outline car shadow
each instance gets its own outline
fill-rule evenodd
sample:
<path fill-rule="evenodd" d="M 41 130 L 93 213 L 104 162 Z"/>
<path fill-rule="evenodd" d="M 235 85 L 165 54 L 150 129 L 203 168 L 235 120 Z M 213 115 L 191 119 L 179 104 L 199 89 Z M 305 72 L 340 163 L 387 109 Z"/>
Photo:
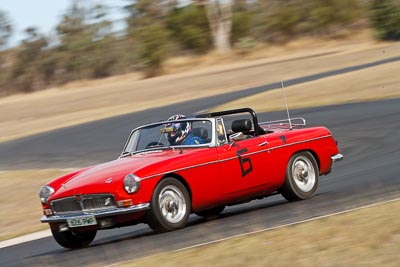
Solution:
<path fill-rule="evenodd" d="M 188 222 L 187 227 L 193 226 L 207 222 L 213 220 L 223 219 L 233 217 L 238 215 L 242 215 L 251 213 L 256 211 L 265 209 L 280 206 L 289 203 L 286 199 L 281 198 L 276 200 L 272 201 L 265 202 L 265 200 L 256 200 L 249 202 L 233 206 L 229 206 L 225 208 L 225 209 L 220 215 L 209 218 L 205 218 L 197 216 L 193 216 L 193 220 Z"/>

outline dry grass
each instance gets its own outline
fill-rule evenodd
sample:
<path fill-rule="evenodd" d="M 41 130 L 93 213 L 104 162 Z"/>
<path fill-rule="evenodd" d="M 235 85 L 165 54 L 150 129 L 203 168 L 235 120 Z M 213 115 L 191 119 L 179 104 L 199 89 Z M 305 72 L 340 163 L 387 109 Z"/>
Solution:
<path fill-rule="evenodd" d="M 396 62 L 367 69 L 326 78 L 285 88 L 285 92 L 289 106 L 293 109 L 307 107 L 328 105 L 340 103 L 348 103 L 400 97 L 400 76 L 398 75 L 400 68 L 400 62 Z M 282 89 L 277 89 L 254 95 L 224 104 L 213 109 L 220 110 L 232 108 L 237 108 L 245 106 L 250 106 L 259 112 L 264 111 L 280 110 L 285 108 L 283 93 Z"/>
<path fill-rule="evenodd" d="M 278 229 L 236 238 L 200 247 L 177 252 L 170 252 L 121 264 L 118 266 L 162 266 L 166 267 L 185 266 L 227 266 L 231 267 L 238 266 L 338 266 L 399 266 L 400 260 L 400 224 L 398 223 L 400 211 L 400 201 L 394 202 L 340 215 Z"/>
<path fill-rule="evenodd" d="M 48 228 L 47 224 L 43 224 L 39 221 L 42 214 L 42 209 L 38 195 L 40 187 L 52 179 L 69 171 L 70 170 L 22 170 L 20 171 L 4 171 L 0 172 L 0 184 L 1 182 L 0 199 L 1 207 L 0 212 L 1 224 L 0 241 L 30 233 Z"/>
<path fill-rule="evenodd" d="M 195 55 L 176 57 L 169 59 L 165 64 L 165 68 L 164 72 L 168 74 L 183 72 L 190 70 L 196 65 L 196 70 L 209 70 L 211 65 L 217 69 L 221 67 L 225 69 L 228 64 L 230 67 L 241 66 L 246 63 L 254 66 L 254 61 L 269 59 L 279 58 L 283 60 L 293 58 L 293 56 L 305 56 L 321 52 L 331 52 L 338 48 L 343 51 L 345 50 L 351 53 L 357 51 L 368 50 L 374 47 L 384 45 L 384 43 L 377 43 L 372 40 L 372 32 L 366 30 L 345 37 L 334 39 L 318 39 L 306 37 L 292 41 L 286 44 L 274 44 L 276 45 L 259 44 L 254 48 L 247 52 L 239 49 L 233 50 L 229 53 L 225 54 L 221 54 L 214 51 L 203 55 Z"/>
<path fill-rule="evenodd" d="M 71 84 L 60 88 L 56 88 L 26 95 L 16 95 L 0 99 L 0 142 L 34 134 L 100 119 L 193 99 L 242 89 L 303 76 L 383 59 L 400 55 L 400 43 L 376 43 L 366 38 L 361 40 L 318 42 L 310 40 L 304 40 L 281 47 L 261 48 L 255 52 L 248 55 L 218 56 L 212 60 L 191 58 L 185 63 L 183 59 L 179 64 L 171 62 L 167 64 L 167 69 L 178 71 L 186 70 L 186 72 L 168 75 L 151 79 L 141 80 L 138 74 L 132 74 L 93 81 L 85 81 Z M 188 65 L 197 66 L 195 70 L 187 71 Z M 218 59 L 221 65 L 209 67 Z M 197 62 L 206 62 L 202 64 Z"/>

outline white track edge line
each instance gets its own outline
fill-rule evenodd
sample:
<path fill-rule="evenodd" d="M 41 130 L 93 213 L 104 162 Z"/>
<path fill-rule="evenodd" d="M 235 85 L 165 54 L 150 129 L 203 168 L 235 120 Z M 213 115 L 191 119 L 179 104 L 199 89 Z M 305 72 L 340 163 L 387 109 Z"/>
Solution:
<path fill-rule="evenodd" d="M 52 235 L 50 229 L 46 229 L 48 230 L 45 230 L 33 233 L 18 237 L 6 240 L 0 242 L 0 248 L 3 248 L 19 244 L 35 240 L 51 236 Z"/>

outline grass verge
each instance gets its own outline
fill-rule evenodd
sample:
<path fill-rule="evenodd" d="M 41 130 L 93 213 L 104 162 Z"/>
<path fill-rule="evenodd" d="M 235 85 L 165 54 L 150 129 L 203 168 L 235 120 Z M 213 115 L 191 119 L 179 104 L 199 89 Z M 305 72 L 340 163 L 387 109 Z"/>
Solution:
<path fill-rule="evenodd" d="M 68 172 L 69 170 L 46 169 L 48 170 L 30 170 L 4 171 L 0 172 L 1 193 L 0 198 L 1 207 L 0 212 L 1 224 L 0 241 L 1 241 L 48 228 L 47 224 L 43 224 L 39 221 L 42 214 L 42 209 L 38 195 L 40 187 L 50 180 Z"/>
<path fill-rule="evenodd" d="M 288 103 L 291 109 L 337 104 L 367 101 L 400 97 L 400 89 L 399 91 L 400 77 L 398 74 L 400 67 L 400 62 L 395 62 L 366 69 L 330 77 L 285 88 L 285 93 L 287 97 Z M 221 110 L 233 108 L 247 107 L 248 106 L 253 108 L 259 112 L 263 112 L 286 109 L 285 107 L 282 89 L 276 89 L 266 92 L 239 99 L 214 108 L 214 110 Z"/>
<path fill-rule="evenodd" d="M 121 267 L 148 266 L 162 266 L 166 267 L 185 266 L 227 266 L 231 267 L 238 266 L 362 266 L 398 266 L 400 262 L 400 224 L 398 223 L 400 211 L 400 201 L 393 202 L 334 216 L 299 224 L 231 239 L 212 244 L 176 252 L 170 252 L 124 263 L 117 265 Z"/>

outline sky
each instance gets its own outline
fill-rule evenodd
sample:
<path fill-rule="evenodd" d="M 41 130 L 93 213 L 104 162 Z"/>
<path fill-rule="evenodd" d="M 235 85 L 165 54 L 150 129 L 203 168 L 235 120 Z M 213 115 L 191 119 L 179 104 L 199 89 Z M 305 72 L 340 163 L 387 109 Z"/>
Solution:
<path fill-rule="evenodd" d="M 72 4 L 73 0 L 0 0 L 0 9 L 6 12 L 8 17 L 11 21 L 14 28 L 12 36 L 9 41 L 9 47 L 17 45 L 21 40 L 25 38 L 24 30 L 28 27 L 33 26 L 38 28 L 39 32 L 49 36 L 63 17 L 62 16 L 71 4 Z M 128 1 L 124 0 L 86 0 L 83 2 L 95 3 L 99 2 L 114 7 L 112 10 L 112 16 L 117 19 L 123 15 L 119 8 Z"/>

